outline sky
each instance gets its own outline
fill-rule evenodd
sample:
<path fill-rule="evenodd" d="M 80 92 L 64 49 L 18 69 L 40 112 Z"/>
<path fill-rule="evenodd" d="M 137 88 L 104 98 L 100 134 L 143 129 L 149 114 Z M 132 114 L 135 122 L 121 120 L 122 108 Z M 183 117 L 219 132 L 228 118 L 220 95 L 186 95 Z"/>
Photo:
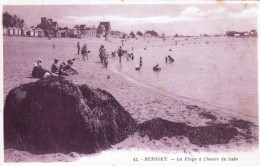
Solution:
<path fill-rule="evenodd" d="M 15 14 L 19 17 L 25 20 L 27 27 L 36 26 L 40 23 L 40 17 L 46 17 L 58 22 L 59 27 L 67 27 L 71 28 L 75 25 L 80 24 L 84 24 L 91 27 L 93 26 L 97 27 L 101 21 L 111 21 L 111 30 L 117 30 L 128 33 L 132 31 L 136 32 L 139 31 L 144 32 L 147 30 L 156 30 L 159 34 L 164 33 L 168 35 L 180 34 L 185 35 L 197 35 L 206 33 L 211 34 L 224 33 L 229 30 L 242 31 L 249 31 L 253 29 L 257 29 L 257 6 L 254 4 L 201 4 L 160 4 L 162 5 L 154 4 L 137 4 L 117 5 L 47 5 L 43 6 L 37 5 L 25 5 L 15 6 L 7 5 L 3 6 L 3 12 L 7 11 L 11 14 Z"/>

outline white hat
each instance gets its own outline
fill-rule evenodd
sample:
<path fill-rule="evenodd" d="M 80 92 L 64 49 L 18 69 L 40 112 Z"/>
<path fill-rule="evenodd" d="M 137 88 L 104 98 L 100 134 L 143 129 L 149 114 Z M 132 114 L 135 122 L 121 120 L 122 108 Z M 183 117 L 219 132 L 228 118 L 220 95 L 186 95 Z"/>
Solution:
<path fill-rule="evenodd" d="M 38 62 L 42 62 L 42 61 L 39 57 L 37 61 Z"/>

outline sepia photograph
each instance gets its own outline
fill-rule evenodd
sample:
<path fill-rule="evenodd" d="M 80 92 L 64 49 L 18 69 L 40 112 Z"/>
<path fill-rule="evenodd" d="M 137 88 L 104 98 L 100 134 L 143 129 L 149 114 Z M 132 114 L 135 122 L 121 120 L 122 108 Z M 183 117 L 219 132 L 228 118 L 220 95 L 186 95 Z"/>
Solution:
<path fill-rule="evenodd" d="M 241 165 L 254 166 L 259 165 L 258 70 L 258 23 L 259 3 L 255 1 L 238 1 L 234 2 L 220 1 L 204 1 L 185 3 L 169 1 L 144 2 L 132 1 L 111 1 L 104 3 L 85 2 L 56 4 L 39 2 L 35 4 L 25 3 L 9 3 L 5 0 L 2 4 L 2 60 L 2 106 L 0 110 L 2 118 L 1 124 L 2 128 L 2 165 L 36 164 L 53 165 L 69 164 L 74 165 L 204 165 Z"/>

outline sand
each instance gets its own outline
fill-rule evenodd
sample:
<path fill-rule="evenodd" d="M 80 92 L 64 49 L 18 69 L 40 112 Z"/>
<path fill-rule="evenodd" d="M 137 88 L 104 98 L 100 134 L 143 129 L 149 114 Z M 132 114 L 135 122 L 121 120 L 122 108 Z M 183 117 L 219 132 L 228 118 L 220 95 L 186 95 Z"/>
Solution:
<path fill-rule="evenodd" d="M 110 43 L 101 38 L 85 39 L 54 39 L 50 40 L 43 38 L 4 37 L 4 99 L 11 89 L 19 85 L 37 80 L 38 79 L 29 78 L 34 64 L 39 57 L 43 60 L 43 67 L 49 70 L 54 58 L 58 58 L 61 62 L 69 59 L 76 58 L 75 67 L 79 70 L 79 75 L 68 76 L 68 78 L 79 84 L 87 84 L 95 88 L 100 88 L 105 90 L 112 94 L 133 118 L 139 123 L 158 117 L 171 121 L 185 123 L 191 126 L 205 126 L 212 122 L 211 116 L 205 116 L 207 113 L 216 117 L 215 122 L 226 123 L 234 118 L 249 121 L 258 124 L 258 117 L 249 115 L 245 112 L 241 112 L 218 106 L 211 105 L 196 101 L 188 98 L 180 97 L 168 92 L 164 89 L 144 85 L 128 79 L 119 73 L 111 70 L 110 67 L 106 70 L 101 64 L 98 55 L 98 49 L 102 43 L 108 51 L 116 50 L 121 43 L 119 39 L 111 39 Z M 136 133 L 120 143 L 112 146 L 112 148 L 105 151 L 132 150 L 146 150 L 158 152 L 175 153 L 188 153 L 186 154 L 208 152 L 212 153 L 242 151 L 251 151 L 255 149 L 258 144 L 258 126 L 256 125 L 251 128 L 253 138 L 249 139 L 239 136 L 232 140 L 227 144 L 199 146 L 190 143 L 186 137 L 179 136 L 170 138 L 166 137 L 159 140 L 150 140 L 147 136 L 143 137 Z M 35 161 L 47 162 L 58 161 L 74 161 L 89 156 L 75 153 L 67 154 L 57 154 L 35 155 L 23 151 L 19 151 L 12 149 L 5 149 L 5 162 Z M 90 51 L 89 60 L 83 61 L 81 55 L 76 55 L 77 51 L 76 46 L 77 41 L 86 42 Z M 156 46 L 159 42 L 148 42 L 141 39 L 135 41 L 132 39 L 126 43 L 126 49 L 130 49 L 132 45 L 136 48 L 151 47 Z M 159 43 L 162 47 L 171 44 L 172 41 L 168 43 Z M 52 43 L 56 43 L 56 48 L 52 49 Z M 195 105 L 199 106 L 199 110 L 195 108 Z M 237 130 L 243 132 L 242 128 Z"/>

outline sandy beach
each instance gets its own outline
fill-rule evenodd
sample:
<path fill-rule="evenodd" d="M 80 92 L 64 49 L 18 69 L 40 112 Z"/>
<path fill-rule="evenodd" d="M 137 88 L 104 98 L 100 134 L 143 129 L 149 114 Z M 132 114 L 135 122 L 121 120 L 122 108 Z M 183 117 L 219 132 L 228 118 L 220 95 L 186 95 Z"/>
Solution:
<path fill-rule="evenodd" d="M 249 152 L 255 150 L 258 145 L 258 112 L 256 102 L 258 98 L 240 102 L 241 109 L 229 108 L 225 106 L 211 104 L 208 102 L 194 99 L 190 96 L 183 96 L 177 95 L 160 86 L 150 86 L 135 79 L 127 76 L 115 69 L 119 59 L 109 58 L 108 70 L 102 66 L 98 54 L 98 49 L 102 43 L 109 52 L 116 50 L 121 44 L 121 39 L 116 39 L 112 38 L 107 41 L 103 38 L 77 39 L 65 38 L 67 39 L 54 39 L 40 38 L 4 37 L 4 99 L 10 90 L 22 84 L 36 81 L 37 79 L 29 78 L 34 64 L 38 58 L 42 59 L 44 68 L 50 69 L 54 58 L 59 59 L 61 63 L 73 58 L 76 58 L 75 65 L 80 74 L 66 77 L 78 84 L 86 84 L 94 88 L 104 89 L 113 95 L 131 116 L 139 123 L 159 117 L 160 118 L 175 122 L 181 122 L 194 127 L 202 126 L 206 126 L 212 123 L 228 123 L 234 119 L 252 122 L 250 126 L 250 138 L 247 139 L 240 135 L 231 140 L 228 144 L 223 144 L 200 146 L 191 144 L 186 137 L 179 136 L 170 138 L 166 137 L 156 140 L 152 140 L 145 136 L 143 137 L 136 133 L 105 151 L 129 150 L 145 150 L 157 152 L 186 153 L 186 154 L 207 152 L 211 153 L 226 152 Z M 72 161 L 89 156 L 82 154 L 75 153 L 65 154 L 55 154 L 35 155 L 28 152 L 20 151 L 12 149 L 5 149 L 5 162 L 36 161 L 46 162 L 59 161 Z M 160 46 L 158 49 L 163 49 L 167 51 L 176 42 L 170 39 L 165 42 L 160 39 L 150 39 L 150 42 L 145 39 L 129 39 L 125 44 L 124 49 L 130 51 L 133 46 L 135 50 L 141 50 L 137 54 L 145 54 L 144 46 L 148 49 Z M 83 61 L 81 55 L 76 55 L 77 51 L 76 44 L 78 41 L 82 44 L 86 42 L 90 51 L 89 60 Z M 176 54 L 181 53 L 182 49 L 178 48 L 194 44 L 194 39 L 185 40 L 180 38 L 179 46 L 175 51 Z M 227 39 L 210 38 L 212 39 L 205 39 L 211 43 L 206 45 L 204 39 L 200 39 L 200 45 L 204 45 L 212 48 L 217 45 L 219 40 L 225 40 Z M 257 55 L 254 56 L 250 60 L 257 70 Z M 245 129 L 237 127 L 236 129 L 240 132 L 248 136 Z M 135 62 L 137 62 L 140 55 L 136 55 Z M 54 42 L 56 46 L 55 50 L 51 47 Z M 256 42 L 256 39 L 252 38 L 249 42 Z M 257 80 L 253 84 L 257 90 Z M 240 41 L 237 38 L 232 44 Z M 248 58 L 241 56 L 242 60 Z M 133 69 L 136 65 L 132 65 Z"/>

